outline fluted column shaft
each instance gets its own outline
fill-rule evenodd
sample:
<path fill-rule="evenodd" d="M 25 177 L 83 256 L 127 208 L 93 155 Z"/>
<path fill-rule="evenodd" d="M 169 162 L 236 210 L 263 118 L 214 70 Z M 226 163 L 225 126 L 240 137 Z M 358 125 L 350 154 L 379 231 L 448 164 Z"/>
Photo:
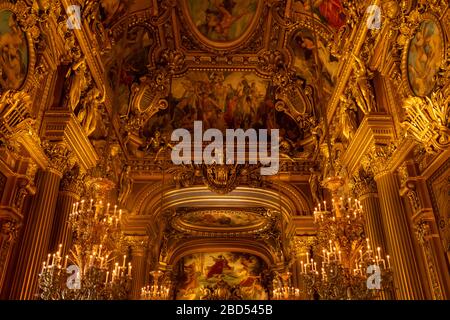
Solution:
<path fill-rule="evenodd" d="M 47 253 L 53 220 L 61 177 L 60 173 L 54 170 L 47 170 L 49 171 L 40 172 L 37 192 L 33 199 L 27 218 L 24 232 L 18 258 L 16 271 L 14 277 L 10 295 L 10 299 L 34 299 L 38 291 L 38 275 L 42 267 L 42 263 Z"/>
<path fill-rule="evenodd" d="M 377 193 L 369 193 L 364 195 L 359 198 L 365 214 L 366 224 L 366 228 L 367 236 L 370 240 L 373 245 L 380 247 L 385 254 L 387 253 L 387 249 L 385 233 L 383 227 L 383 223 L 381 213 L 380 201 Z"/>
<path fill-rule="evenodd" d="M 365 215 L 366 223 L 365 227 L 366 227 L 367 236 L 370 240 L 373 245 L 380 248 L 385 255 L 390 253 L 387 248 L 386 241 L 385 233 L 383 227 L 383 223 L 381 213 L 380 201 L 377 193 L 372 192 L 361 196 L 359 199 L 363 208 Z M 391 292 L 384 292 L 380 295 L 379 299 L 384 300 L 390 300 L 394 298 L 394 294 Z"/>
<path fill-rule="evenodd" d="M 72 236 L 69 223 L 69 215 L 73 208 L 73 204 L 79 201 L 80 197 L 75 193 L 63 190 L 59 192 L 57 199 L 55 214 L 53 225 L 51 242 L 49 247 L 49 251 L 53 252 L 57 250 L 59 244 L 63 245 L 62 246 L 62 256 L 65 256 L 69 252 L 72 240 Z"/>
<path fill-rule="evenodd" d="M 142 247 L 132 248 L 132 282 L 131 299 L 136 300 L 140 299 L 141 290 L 145 285 L 146 261 L 145 252 L 145 248 Z"/>
<path fill-rule="evenodd" d="M 400 299 L 423 299 L 425 298 L 421 282 L 419 276 L 419 269 L 416 263 L 417 260 L 412 241 L 409 227 L 409 223 L 399 193 L 399 185 L 394 174 L 386 171 L 375 176 L 378 190 L 383 218 L 383 223 L 387 241 L 388 249 L 391 254 L 394 273 L 394 284 L 398 290 L 396 296 Z"/>

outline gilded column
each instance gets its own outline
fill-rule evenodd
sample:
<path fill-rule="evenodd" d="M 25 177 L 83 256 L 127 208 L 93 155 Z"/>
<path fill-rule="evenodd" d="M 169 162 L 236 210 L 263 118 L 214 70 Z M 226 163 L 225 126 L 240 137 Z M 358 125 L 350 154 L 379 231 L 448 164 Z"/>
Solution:
<path fill-rule="evenodd" d="M 64 256 L 68 253 L 71 246 L 72 238 L 69 223 L 69 216 L 73 206 L 78 201 L 79 201 L 83 186 L 83 182 L 81 178 L 78 165 L 65 173 L 60 183 L 60 187 L 57 200 L 54 220 L 53 224 L 51 241 L 49 251 L 53 252 L 57 250 L 59 244 L 62 244 L 62 255 Z"/>
<path fill-rule="evenodd" d="M 16 271 L 14 275 L 10 296 L 11 299 L 34 299 L 38 291 L 38 275 L 42 267 L 49 245 L 51 231 L 58 193 L 61 179 L 68 160 L 69 152 L 64 144 L 56 144 L 46 149 L 49 160 L 49 165 L 46 171 L 39 172 L 38 176 L 37 191 L 32 201 L 31 206 L 26 218 L 26 223 L 21 245 L 18 258 Z"/>
<path fill-rule="evenodd" d="M 386 242 L 386 238 L 383 226 L 383 221 L 381 212 L 380 201 L 376 184 L 373 174 L 361 168 L 356 176 L 354 176 L 354 186 L 353 191 L 360 201 L 364 212 L 366 222 L 365 227 L 367 235 L 373 246 L 380 247 L 385 256 L 390 254 L 387 248 Z M 379 298 L 383 300 L 389 300 L 394 298 L 394 292 L 383 292 Z"/>
<path fill-rule="evenodd" d="M 361 203 L 365 215 L 367 236 L 373 245 L 381 248 L 385 254 L 389 254 L 387 251 L 386 241 L 381 212 L 380 201 L 376 184 L 373 174 L 361 169 L 358 175 L 354 177 L 354 191 Z"/>
<path fill-rule="evenodd" d="M 146 270 L 146 246 L 147 242 L 144 240 L 137 240 L 135 244 L 132 245 L 132 280 L 131 299 L 136 300 L 140 299 L 141 290 L 146 284 L 146 274 L 145 276 Z"/>
<path fill-rule="evenodd" d="M 394 274 L 394 283 L 397 289 L 396 294 L 397 298 L 406 300 L 413 299 L 425 299 L 424 291 L 420 280 L 417 259 L 411 237 L 409 223 L 399 193 L 399 184 L 396 177 L 392 172 L 381 170 L 375 176 L 380 199 L 381 209 L 383 216 L 383 223 L 387 241 L 388 249 L 391 255 Z"/>

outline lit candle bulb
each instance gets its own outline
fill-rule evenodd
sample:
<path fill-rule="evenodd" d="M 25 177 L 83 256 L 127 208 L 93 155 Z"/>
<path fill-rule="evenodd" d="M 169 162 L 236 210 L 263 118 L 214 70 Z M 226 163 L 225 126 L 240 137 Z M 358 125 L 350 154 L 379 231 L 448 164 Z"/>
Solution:
<path fill-rule="evenodd" d="M 391 268 L 390 261 L 390 256 L 389 255 L 385 256 L 387 257 L 388 268 L 390 269 Z"/>
<path fill-rule="evenodd" d="M 132 269 L 131 263 L 128 263 L 128 276 L 131 277 L 131 273 Z"/>
<path fill-rule="evenodd" d="M 125 268 L 126 260 L 126 255 L 124 255 L 123 260 L 123 266 L 121 267 Z"/>

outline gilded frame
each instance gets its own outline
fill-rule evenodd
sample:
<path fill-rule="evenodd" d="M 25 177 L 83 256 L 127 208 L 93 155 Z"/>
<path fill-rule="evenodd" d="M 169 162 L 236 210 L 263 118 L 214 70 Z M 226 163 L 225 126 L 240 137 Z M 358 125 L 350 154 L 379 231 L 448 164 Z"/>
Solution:
<path fill-rule="evenodd" d="M 434 15 L 430 13 L 426 13 L 422 15 L 420 20 L 412 33 L 413 35 L 409 41 L 405 44 L 403 51 L 401 68 L 402 70 L 402 80 L 404 88 L 407 93 L 412 96 L 417 96 L 417 95 L 412 86 L 410 80 L 408 65 L 409 55 L 412 42 L 415 38 L 418 31 L 421 27 L 424 22 L 428 21 L 432 21 L 438 28 L 441 36 L 442 44 L 442 50 L 440 54 L 441 61 L 441 65 L 445 62 L 446 54 L 446 35 L 441 23 L 439 19 Z M 434 84 L 432 89 L 421 97 L 428 96 L 433 92 L 436 87 L 436 80 Z M 437 70 L 434 77 L 437 75 Z"/>
<path fill-rule="evenodd" d="M 27 91 L 29 89 L 34 85 L 34 75 L 36 59 L 36 54 L 34 44 L 33 37 L 30 31 L 24 29 L 20 22 L 21 19 L 16 5 L 8 2 L 0 2 L 0 12 L 5 11 L 9 11 L 13 13 L 16 17 L 18 23 L 17 24 L 21 31 L 24 33 L 27 44 L 28 63 L 26 72 L 25 77 L 22 83 L 19 88 L 4 88 L 8 90 Z"/>
<path fill-rule="evenodd" d="M 178 0 L 179 7 L 180 13 L 179 17 L 181 22 L 187 26 L 186 30 L 199 42 L 209 48 L 213 48 L 215 50 L 232 50 L 237 48 L 241 45 L 246 43 L 254 33 L 257 29 L 266 4 L 266 1 L 257 0 L 258 5 L 255 13 L 246 31 L 237 38 L 236 39 L 224 42 L 220 41 L 216 41 L 209 39 L 199 31 L 197 27 L 192 20 L 191 14 L 187 4 L 187 0 Z"/>

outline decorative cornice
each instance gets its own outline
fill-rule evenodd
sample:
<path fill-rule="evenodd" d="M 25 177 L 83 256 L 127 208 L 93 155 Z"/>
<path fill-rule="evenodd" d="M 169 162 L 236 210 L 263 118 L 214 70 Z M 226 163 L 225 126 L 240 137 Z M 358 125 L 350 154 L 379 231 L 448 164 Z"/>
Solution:
<path fill-rule="evenodd" d="M 389 115 L 378 113 L 373 113 L 365 116 L 355 135 L 343 156 L 341 157 L 342 165 L 347 167 L 349 174 L 353 174 L 359 167 L 364 155 L 370 152 L 371 147 L 376 144 L 388 144 L 394 137 L 393 122 L 391 116 Z"/>
<path fill-rule="evenodd" d="M 64 111 L 48 110 L 45 115 L 42 124 L 43 136 L 44 138 L 51 141 L 64 141 L 73 152 L 76 157 L 78 162 L 83 170 L 86 171 L 91 168 L 96 166 L 99 158 L 94 148 L 72 112 Z"/>

